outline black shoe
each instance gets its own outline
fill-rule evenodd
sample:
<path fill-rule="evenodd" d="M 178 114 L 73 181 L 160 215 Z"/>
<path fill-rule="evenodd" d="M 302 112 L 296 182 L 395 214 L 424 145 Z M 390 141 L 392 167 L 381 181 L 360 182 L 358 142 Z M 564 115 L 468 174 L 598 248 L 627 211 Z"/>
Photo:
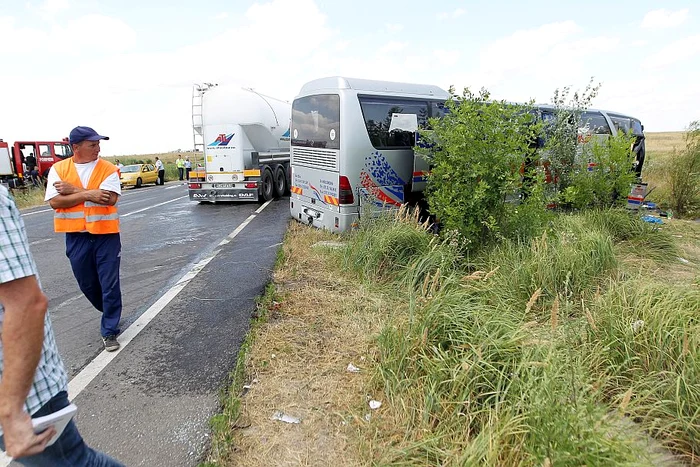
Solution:
<path fill-rule="evenodd" d="M 115 351 L 119 349 L 120 345 L 115 335 L 108 335 L 110 336 L 102 337 L 103 341 L 105 350 L 109 352 Z"/>

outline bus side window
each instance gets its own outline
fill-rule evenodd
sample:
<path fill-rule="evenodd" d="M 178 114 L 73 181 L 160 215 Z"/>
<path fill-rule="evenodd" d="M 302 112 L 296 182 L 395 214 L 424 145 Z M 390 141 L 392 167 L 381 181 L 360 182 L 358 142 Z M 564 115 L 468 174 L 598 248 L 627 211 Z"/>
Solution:
<path fill-rule="evenodd" d="M 612 135 L 612 131 L 605 118 L 600 112 L 593 112 L 589 111 L 583 113 L 581 119 L 582 124 L 581 127 L 587 129 L 591 134 L 604 135 Z"/>

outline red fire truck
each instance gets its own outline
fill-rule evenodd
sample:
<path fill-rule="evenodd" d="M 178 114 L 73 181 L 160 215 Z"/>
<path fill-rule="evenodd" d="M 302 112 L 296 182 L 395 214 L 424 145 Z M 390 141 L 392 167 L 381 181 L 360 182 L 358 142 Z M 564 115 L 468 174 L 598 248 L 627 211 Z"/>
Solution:
<path fill-rule="evenodd" d="M 49 170 L 54 163 L 67 158 L 73 155 L 68 139 L 64 137 L 63 141 L 18 141 L 11 145 L 0 139 L 0 181 L 14 187 L 31 184 L 39 184 L 46 180 Z"/>

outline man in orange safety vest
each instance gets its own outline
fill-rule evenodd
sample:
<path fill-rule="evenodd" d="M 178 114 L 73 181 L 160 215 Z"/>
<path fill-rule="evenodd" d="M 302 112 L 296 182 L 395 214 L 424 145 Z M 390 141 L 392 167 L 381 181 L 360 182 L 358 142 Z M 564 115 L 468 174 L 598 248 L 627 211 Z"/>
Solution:
<path fill-rule="evenodd" d="M 99 158 L 100 141 L 109 139 L 89 127 L 79 126 L 70 131 L 69 139 L 74 155 L 53 165 L 48 175 L 45 199 L 54 210 L 54 230 L 66 233 L 66 254 L 70 261 L 74 275 L 82 292 L 94 307 L 102 313 L 101 333 L 105 350 L 116 351 L 120 345 L 117 339 L 122 309 L 122 300 L 119 274 L 121 254 L 121 248 L 118 211 L 116 206 L 121 190 L 117 166 Z"/>

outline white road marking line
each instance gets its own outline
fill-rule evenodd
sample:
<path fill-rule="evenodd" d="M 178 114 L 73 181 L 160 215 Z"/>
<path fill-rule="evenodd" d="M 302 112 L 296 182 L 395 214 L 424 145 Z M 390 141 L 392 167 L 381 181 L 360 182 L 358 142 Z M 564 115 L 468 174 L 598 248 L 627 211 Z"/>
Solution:
<path fill-rule="evenodd" d="M 35 211 L 21 214 L 22 217 L 30 216 L 36 214 L 48 212 L 52 212 L 54 210 L 52 209 L 42 209 L 44 210 Z M 121 193 L 123 194 L 119 196 L 122 200 L 125 196 L 129 196 L 134 194 L 136 193 Z M 175 185 L 177 186 L 165 188 L 167 189 L 176 187 L 181 185 Z M 141 201 L 141 200 L 137 201 L 133 201 L 132 203 L 138 202 Z"/>
<path fill-rule="evenodd" d="M 72 297 L 53 307 L 50 307 L 50 311 L 52 311 L 56 310 L 73 302 L 83 297 L 82 293 Z"/>
<path fill-rule="evenodd" d="M 120 350 L 113 352 L 103 351 L 78 374 L 69 382 L 68 391 L 71 400 L 78 396 L 99 373 L 153 320 L 185 287 L 193 279 L 220 253 L 221 249 L 217 248 L 208 256 L 200 261 L 178 280 L 176 284 L 162 296 L 131 325 L 119 336 Z M 270 202 L 268 201 L 252 214 L 218 245 L 223 246 L 235 238 Z"/>
<path fill-rule="evenodd" d="M 124 214 L 120 215 L 120 218 L 127 217 L 131 215 L 146 211 L 147 210 L 151 209 L 180 200 L 186 198 L 188 198 L 189 195 L 180 197 L 164 202 L 160 203 L 144 208 Z"/>
<path fill-rule="evenodd" d="M 52 209 L 45 209 L 43 210 L 35 211 L 27 213 L 21 214 L 22 217 L 24 217 L 40 213 L 48 212 L 52 212 L 54 210 Z"/>
<path fill-rule="evenodd" d="M 178 184 L 180 185 L 176 185 L 170 186 L 165 188 L 165 190 L 167 190 L 175 188 L 181 187 L 186 184 Z"/>

